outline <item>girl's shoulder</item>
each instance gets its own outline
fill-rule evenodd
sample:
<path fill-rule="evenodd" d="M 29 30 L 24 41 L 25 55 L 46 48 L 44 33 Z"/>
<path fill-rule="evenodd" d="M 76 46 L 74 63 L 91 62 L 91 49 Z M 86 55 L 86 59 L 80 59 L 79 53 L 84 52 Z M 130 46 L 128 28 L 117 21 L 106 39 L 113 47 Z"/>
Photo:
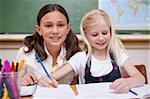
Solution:
<path fill-rule="evenodd" d="M 119 62 L 119 64 L 121 67 L 124 63 L 129 57 L 126 51 L 125 50 L 121 50 L 120 53 Z"/>
<path fill-rule="evenodd" d="M 121 59 L 123 57 L 128 57 L 128 55 L 126 51 L 122 49 L 120 51 L 120 55 Z"/>
<path fill-rule="evenodd" d="M 82 52 L 78 52 L 71 57 L 70 60 L 81 60 L 79 59 L 85 60 L 87 56 L 85 51 L 80 51 Z"/>
<path fill-rule="evenodd" d="M 29 48 L 26 47 L 24 46 L 20 48 L 19 48 L 18 52 L 23 53 L 24 53 L 24 50 Z"/>
<path fill-rule="evenodd" d="M 74 55 L 77 56 L 82 56 L 80 57 L 85 56 L 87 55 L 85 51 L 80 51 L 82 52 L 78 52 Z"/>
<path fill-rule="evenodd" d="M 18 54 L 27 54 L 25 55 L 29 54 L 33 54 L 31 53 L 35 54 L 34 53 L 33 49 L 31 52 L 27 53 L 24 52 L 27 51 L 28 51 L 28 47 L 24 46 L 20 48 L 19 47 Z"/>

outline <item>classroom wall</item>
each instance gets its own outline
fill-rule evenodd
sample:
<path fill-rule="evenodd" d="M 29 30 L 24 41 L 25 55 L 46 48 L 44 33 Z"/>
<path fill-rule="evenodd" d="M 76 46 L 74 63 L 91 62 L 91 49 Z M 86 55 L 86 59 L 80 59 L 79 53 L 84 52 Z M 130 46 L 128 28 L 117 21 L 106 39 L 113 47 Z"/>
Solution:
<path fill-rule="evenodd" d="M 127 49 L 128 54 L 132 60 L 134 64 L 144 64 L 146 66 L 147 74 L 148 82 L 150 85 L 150 49 L 134 49 L 130 48 L 132 49 Z"/>

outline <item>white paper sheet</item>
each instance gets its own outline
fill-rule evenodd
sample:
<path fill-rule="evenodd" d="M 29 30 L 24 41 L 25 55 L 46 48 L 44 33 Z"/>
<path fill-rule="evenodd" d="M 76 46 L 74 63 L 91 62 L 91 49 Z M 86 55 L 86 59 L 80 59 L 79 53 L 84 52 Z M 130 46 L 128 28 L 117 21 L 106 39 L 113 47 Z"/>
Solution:
<path fill-rule="evenodd" d="M 34 99 L 36 98 L 34 97 L 62 97 L 60 98 L 66 97 L 70 97 L 74 96 L 74 94 L 70 86 L 71 85 L 61 84 L 57 86 L 59 87 L 57 88 L 50 88 L 42 87 L 38 86 L 36 91 L 35 92 L 34 96 L 33 94 Z"/>
<path fill-rule="evenodd" d="M 112 83 L 94 83 L 90 84 L 87 84 L 77 85 L 76 84 L 77 88 L 79 94 L 78 97 L 95 97 L 94 99 L 98 99 L 96 97 L 101 97 L 109 99 L 115 98 L 116 99 L 128 98 L 126 99 L 133 98 L 142 98 L 143 96 L 144 95 L 150 93 L 150 85 L 145 85 L 141 87 L 133 88 L 131 89 L 135 92 L 138 93 L 138 96 L 135 95 L 130 92 L 122 94 L 116 93 L 112 90 L 109 89 L 109 85 Z"/>
<path fill-rule="evenodd" d="M 132 88 L 132 89 L 134 92 L 138 93 L 138 94 L 140 98 L 145 99 L 146 98 L 146 99 L 150 99 L 150 85 L 146 84 L 144 86 L 138 87 L 137 88 Z M 146 97 L 149 97 L 149 98 L 146 98 Z M 144 97 L 145 97 L 145 98 Z"/>
<path fill-rule="evenodd" d="M 150 85 L 145 85 L 140 87 L 134 88 L 132 88 L 133 91 L 139 94 L 138 95 L 138 96 L 135 95 L 129 92 L 124 94 L 120 94 L 114 93 L 114 91 L 109 89 L 109 85 L 112 83 L 93 83 L 91 84 L 84 84 L 76 85 L 79 95 L 75 96 L 75 95 L 72 90 L 70 86 L 70 85 L 61 84 L 57 87 L 59 88 L 52 88 L 40 87 L 38 86 L 33 97 L 33 99 L 40 99 L 42 98 L 47 99 L 51 99 L 49 98 L 54 99 L 101 99 L 99 98 L 104 99 L 126 99 L 137 98 L 141 98 L 144 96 L 142 95 L 149 94 L 150 92 Z"/>
<path fill-rule="evenodd" d="M 21 96 L 32 96 L 33 92 L 34 94 L 35 89 L 37 86 L 38 85 L 34 85 L 30 86 L 21 86 L 20 95 Z"/>

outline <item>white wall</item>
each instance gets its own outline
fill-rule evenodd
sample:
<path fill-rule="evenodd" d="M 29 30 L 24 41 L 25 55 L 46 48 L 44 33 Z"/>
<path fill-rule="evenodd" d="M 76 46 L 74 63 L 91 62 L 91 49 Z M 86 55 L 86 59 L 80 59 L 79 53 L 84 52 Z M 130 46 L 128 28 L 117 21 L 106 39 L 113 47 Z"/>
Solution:
<path fill-rule="evenodd" d="M 147 76 L 149 84 L 150 84 L 150 49 L 129 49 L 127 50 L 128 54 L 132 60 L 134 64 L 144 64 L 146 67 L 147 72 Z"/>
<path fill-rule="evenodd" d="M 0 58 L 3 60 L 7 59 L 11 61 L 14 61 L 16 57 L 17 53 L 18 50 L 16 49 L 0 49 Z"/>

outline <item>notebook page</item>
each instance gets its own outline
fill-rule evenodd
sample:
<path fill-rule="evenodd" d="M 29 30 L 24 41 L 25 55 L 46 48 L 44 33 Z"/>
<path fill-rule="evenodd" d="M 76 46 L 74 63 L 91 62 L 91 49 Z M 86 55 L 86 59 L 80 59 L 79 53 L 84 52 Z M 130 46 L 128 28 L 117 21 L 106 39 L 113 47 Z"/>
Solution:
<path fill-rule="evenodd" d="M 42 87 L 38 86 L 36 90 L 34 95 L 32 96 L 35 97 L 70 97 L 74 96 L 74 94 L 71 88 L 70 89 L 70 85 L 65 84 L 61 84 L 57 86 L 59 87 L 57 88 L 52 88 Z"/>
<path fill-rule="evenodd" d="M 34 92 L 37 85 L 35 84 L 36 85 L 28 86 L 21 86 L 20 96 L 32 96 L 32 95 Z"/>
<path fill-rule="evenodd" d="M 96 97 L 94 98 L 99 97 L 107 98 L 106 97 L 109 99 L 115 98 L 115 99 L 130 98 L 137 98 L 139 97 L 129 92 L 128 93 L 120 94 L 116 93 L 112 90 L 109 89 L 109 85 L 112 83 L 93 83 L 91 84 L 83 84 L 77 85 L 76 84 L 77 88 L 79 94 L 78 97 Z"/>
<path fill-rule="evenodd" d="M 144 86 L 133 88 L 131 89 L 134 91 L 137 93 L 138 93 L 139 97 L 140 98 L 144 99 L 142 98 L 148 98 L 149 97 L 150 99 L 150 85 L 146 84 Z"/>

